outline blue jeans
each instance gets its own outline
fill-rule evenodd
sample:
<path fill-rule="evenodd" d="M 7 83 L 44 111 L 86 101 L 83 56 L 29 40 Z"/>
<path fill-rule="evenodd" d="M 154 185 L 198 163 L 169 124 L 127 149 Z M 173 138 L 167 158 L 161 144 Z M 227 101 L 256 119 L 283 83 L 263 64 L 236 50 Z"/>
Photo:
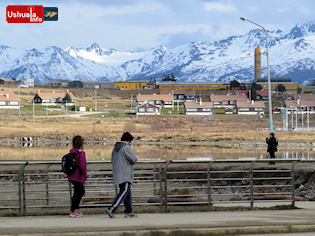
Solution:
<path fill-rule="evenodd" d="M 110 212 L 115 212 L 119 205 L 123 202 L 124 202 L 125 208 L 126 208 L 124 212 L 126 214 L 132 213 L 132 200 L 130 184 L 129 182 L 126 182 L 119 184 L 120 191 L 115 198 L 111 206 L 111 207 L 108 208 Z"/>

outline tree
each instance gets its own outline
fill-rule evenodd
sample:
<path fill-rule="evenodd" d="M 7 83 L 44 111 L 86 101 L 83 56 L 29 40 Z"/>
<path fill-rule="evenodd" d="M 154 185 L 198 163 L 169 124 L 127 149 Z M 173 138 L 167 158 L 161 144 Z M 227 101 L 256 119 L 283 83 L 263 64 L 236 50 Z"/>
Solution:
<path fill-rule="evenodd" d="M 282 84 L 280 84 L 276 86 L 276 91 L 277 91 L 281 93 L 285 91 L 286 91 L 286 89 L 284 85 Z"/>
<path fill-rule="evenodd" d="M 251 87 L 256 89 L 257 90 L 261 90 L 262 88 L 263 87 L 255 82 L 253 82 L 251 86 Z"/>
<path fill-rule="evenodd" d="M 63 97 L 63 101 L 68 103 L 72 101 L 72 99 L 69 93 L 67 92 L 64 98 Z"/>
<path fill-rule="evenodd" d="M 163 75 L 162 80 L 163 81 L 176 81 L 177 80 L 174 75 L 173 73 L 170 75 Z"/>
<path fill-rule="evenodd" d="M 297 94 L 301 94 L 302 90 L 303 89 L 298 86 L 297 90 Z"/>
<path fill-rule="evenodd" d="M 257 90 L 261 90 L 262 88 L 263 87 L 255 82 L 253 82 L 251 86 L 250 93 L 251 93 L 251 97 L 250 98 L 248 93 L 248 97 L 252 100 L 256 100 L 257 96 Z"/>
<path fill-rule="evenodd" d="M 240 83 L 235 79 L 234 80 L 230 82 L 230 85 L 231 89 L 239 88 L 240 87 Z"/>

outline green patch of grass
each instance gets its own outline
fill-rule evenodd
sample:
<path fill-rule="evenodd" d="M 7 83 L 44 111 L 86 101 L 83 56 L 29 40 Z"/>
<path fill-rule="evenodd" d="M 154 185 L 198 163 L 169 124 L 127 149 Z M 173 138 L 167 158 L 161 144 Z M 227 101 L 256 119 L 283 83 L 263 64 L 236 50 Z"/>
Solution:
<path fill-rule="evenodd" d="M 110 113 L 100 113 L 88 115 L 84 115 L 81 117 L 86 117 L 101 118 L 112 118 L 125 117 L 129 117 L 123 113 L 119 112 L 112 112 Z"/>

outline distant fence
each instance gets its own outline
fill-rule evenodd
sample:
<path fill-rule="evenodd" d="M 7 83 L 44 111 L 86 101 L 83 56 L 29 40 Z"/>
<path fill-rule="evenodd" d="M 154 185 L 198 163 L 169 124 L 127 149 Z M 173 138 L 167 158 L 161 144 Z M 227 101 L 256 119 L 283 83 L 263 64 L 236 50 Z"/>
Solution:
<path fill-rule="evenodd" d="M 247 202 L 252 210 L 255 203 L 270 201 L 281 202 L 290 202 L 292 209 L 295 205 L 294 167 L 298 163 L 313 162 L 294 159 L 273 159 L 277 163 L 286 163 L 279 169 L 271 169 L 266 167 L 270 159 L 258 160 L 213 160 L 187 161 L 183 160 L 165 161 L 139 161 L 135 167 L 132 189 L 133 205 L 138 206 L 156 206 L 160 208 L 160 212 L 168 213 L 168 206 L 187 205 L 205 205 L 210 212 L 213 205 L 231 203 L 235 204 Z M 25 216 L 27 209 L 38 208 L 70 208 L 73 189 L 67 180 L 66 176 L 61 170 L 61 161 L 36 161 L 22 162 L 0 161 L 0 189 L 1 193 L 0 204 L 0 209 L 17 209 L 19 216 Z M 81 207 L 108 207 L 119 190 L 116 186 L 112 184 L 112 169 L 110 161 L 88 161 L 88 173 L 89 177 L 85 185 L 86 191 L 82 201 Z M 264 190 L 272 188 L 277 191 L 269 192 Z"/>

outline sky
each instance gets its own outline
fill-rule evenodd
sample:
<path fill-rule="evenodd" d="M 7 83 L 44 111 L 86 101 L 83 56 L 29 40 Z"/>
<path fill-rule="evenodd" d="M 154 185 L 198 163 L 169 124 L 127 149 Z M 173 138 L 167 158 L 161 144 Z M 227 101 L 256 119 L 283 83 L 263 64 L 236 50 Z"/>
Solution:
<path fill-rule="evenodd" d="M 289 31 L 297 24 L 315 20 L 315 0 L 213 0 L 88 0 L 53 0 L 49 1 L 27 0 L 0 0 L 1 15 L 0 20 L 0 44 L 21 49 L 42 49 L 49 46 L 56 46 L 64 49 L 70 46 L 77 48 L 84 48 L 96 42 L 103 49 L 115 49 L 121 51 L 142 52 L 161 45 L 171 49 L 183 44 L 193 42 L 217 41 L 236 35 L 243 35 L 258 27 L 247 21 L 241 21 L 239 17 L 245 17 L 263 26 L 268 30 L 276 30 Z M 6 23 L 6 9 L 7 5 L 42 5 L 46 7 L 58 7 L 59 17 L 57 21 L 29 24 Z"/>

